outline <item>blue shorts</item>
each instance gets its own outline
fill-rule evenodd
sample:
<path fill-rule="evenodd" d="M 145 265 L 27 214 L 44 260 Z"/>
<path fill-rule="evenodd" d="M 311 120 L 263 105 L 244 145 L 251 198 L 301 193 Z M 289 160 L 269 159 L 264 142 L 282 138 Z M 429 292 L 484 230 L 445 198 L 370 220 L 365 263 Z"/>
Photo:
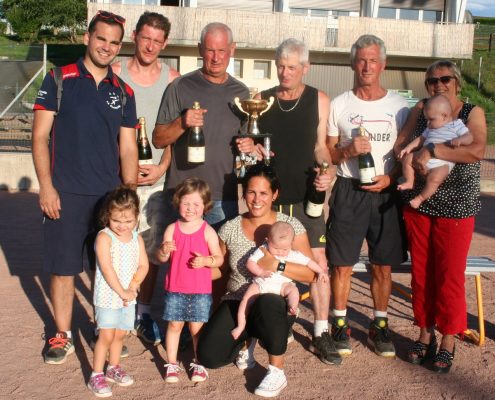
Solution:
<path fill-rule="evenodd" d="M 203 322 L 207 322 L 211 312 L 212 298 L 211 294 L 190 294 L 166 292 L 164 302 L 165 303 L 163 316 L 162 318 L 167 321 Z"/>
<path fill-rule="evenodd" d="M 134 329 L 135 313 L 135 303 L 128 306 L 116 309 L 112 309 L 95 306 L 95 314 L 96 324 L 98 329 L 117 329 L 122 330 L 129 331 Z"/>
<path fill-rule="evenodd" d="M 59 220 L 53 220 L 45 216 L 43 224 L 44 232 L 44 256 L 43 271 L 52 274 L 67 276 L 73 276 L 82 272 L 85 260 L 93 269 L 95 260 L 94 249 L 94 242 L 97 232 L 96 223 L 99 206 L 104 196 L 80 195 L 60 192 L 61 216 Z"/>

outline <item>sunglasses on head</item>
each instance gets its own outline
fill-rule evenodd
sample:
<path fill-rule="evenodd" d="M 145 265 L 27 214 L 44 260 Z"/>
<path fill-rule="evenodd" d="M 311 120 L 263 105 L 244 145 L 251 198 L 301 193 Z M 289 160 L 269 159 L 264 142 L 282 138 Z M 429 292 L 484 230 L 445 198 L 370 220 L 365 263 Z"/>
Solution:
<path fill-rule="evenodd" d="M 427 85 L 434 85 L 440 82 L 443 84 L 447 84 L 453 79 L 457 79 L 453 76 L 443 76 L 439 77 L 435 77 L 427 78 L 425 81 Z"/>
<path fill-rule="evenodd" d="M 107 20 L 112 20 L 124 26 L 126 20 L 125 18 L 111 12 L 102 10 L 99 10 L 95 15 L 92 20 L 92 23 L 95 19 L 99 18 Z"/>

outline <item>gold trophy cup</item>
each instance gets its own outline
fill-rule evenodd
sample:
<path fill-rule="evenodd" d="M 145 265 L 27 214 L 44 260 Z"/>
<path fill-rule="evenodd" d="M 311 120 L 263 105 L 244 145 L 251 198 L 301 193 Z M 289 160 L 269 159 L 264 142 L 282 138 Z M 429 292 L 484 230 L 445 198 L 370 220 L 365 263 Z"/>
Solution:
<path fill-rule="evenodd" d="M 274 97 L 272 95 L 268 100 L 264 99 L 256 99 L 252 98 L 257 93 L 257 89 L 251 87 L 250 92 L 251 99 L 241 100 L 237 96 L 234 100 L 237 107 L 248 116 L 247 133 L 240 136 L 243 137 L 250 137 L 254 139 L 259 138 L 264 138 L 264 146 L 267 151 L 268 155 L 265 155 L 264 161 L 267 166 L 270 162 L 270 138 L 271 134 L 267 133 L 261 133 L 258 126 L 258 118 L 264 113 L 270 109 L 274 101 Z M 236 169 L 238 177 L 243 177 L 246 171 L 246 167 L 252 165 L 256 164 L 257 160 L 255 156 L 243 153 L 236 157 Z"/>
<path fill-rule="evenodd" d="M 248 120 L 247 136 L 261 136 L 257 121 L 260 116 L 264 113 L 269 110 L 272 105 L 274 101 L 274 97 L 272 95 L 269 100 L 261 99 L 256 99 L 240 100 L 238 96 L 234 100 L 237 107 L 249 117 Z"/>

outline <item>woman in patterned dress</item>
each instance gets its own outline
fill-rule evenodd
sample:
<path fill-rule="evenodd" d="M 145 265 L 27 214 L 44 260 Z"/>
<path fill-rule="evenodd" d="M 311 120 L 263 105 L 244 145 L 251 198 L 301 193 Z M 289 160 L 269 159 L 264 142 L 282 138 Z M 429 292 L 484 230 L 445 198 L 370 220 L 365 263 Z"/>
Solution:
<path fill-rule="evenodd" d="M 441 59 L 428 66 L 425 77 L 425 86 L 430 96 L 441 94 L 449 99 L 453 110 L 453 116 L 462 120 L 474 137 L 473 144 L 454 148 L 447 143 L 426 146 L 415 153 L 413 164 L 416 170 L 417 179 L 412 190 L 403 192 L 406 203 L 420 193 L 425 183 L 426 164 L 431 157 L 456 163 L 450 174 L 434 195 L 415 210 L 407 205 L 403 209 L 412 261 L 412 274 L 413 310 L 416 325 L 420 328 L 419 338 L 408 352 L 408 361 L 414 364 L 422 364 L 429 359 L 433 361 L 432 370 L 446 374 L 451 368 L 455 350 L 454 335 L 463 333 L 467 327 L 467 316 L 464 285 L 466 261 L 474 227 L 474 217 L 480 210 L 480 161 L 484 156 L 487 134 L 485 115 L 482 108 L 461 101 L 458 97 L 461 87 L 461 72 L 453 62 Z M 395 148 L 397 154 L 407 143 L 420 135 L 426 127 L 426 120 L 423 114 L 424 101 L 420 101 L 413 109 L 399 137 Z M 442 336 L 438 352 L 435 327 Z"/>
<path fill-rule="evenodd" d="M 220 304 L 204 328 L 199 340 L 198 355 L 207 368 L 217 368 L 235 362 L 239 369 L 253 368 L 256 364 L 253 355 L 254 339 L 248 349 L 242 350 L 246 341 L 252 338 L 257 338 L 268 353 L 269 365 L 267 374 L 255 391 L 258 396 L 272 397 L 280 393 L 287 384 L 283 368 L 289 328 L 295 316 L 289 316 L 285 300 L 280 296 L 272 294 L 263 294 L 252 304 L 247 320 L 246 330 L 235 340 L 230 333 L 236 326 L 238 306 L 251 281 L 252 276 L 246 267 L 247 259 L 264 241 L 271 225 L 277 221 L 284 221 L 292 225 L 296 234 L 293 248 L 310 257 L 311 253 L 309 242 L 305 229 L 298 220 L 273 210 L 272 205 L 279 192 L 279 181 L 270 167 L 256 164 L 249 169 L 243 183 L 243 195 L 248 211 L 227 222 L 220 228 L 219 235 L 225 256 L 224 274 L 228 269 L 230 273 L 227 284 L 227 291 Z M 305 266 L 287 263 L 282 274 L 294 280 L 309 282 L 315 280 L 315 274 Z M 265 257 L 257 262 L 266 269 L 277 271 L 278 261 L 267 252 Z"/>

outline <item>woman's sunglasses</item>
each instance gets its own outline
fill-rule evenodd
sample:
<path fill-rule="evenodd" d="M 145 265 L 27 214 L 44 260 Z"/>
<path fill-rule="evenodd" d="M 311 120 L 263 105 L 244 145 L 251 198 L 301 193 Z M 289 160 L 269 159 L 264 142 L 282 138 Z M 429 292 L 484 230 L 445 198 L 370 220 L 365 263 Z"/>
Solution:
<path fill-rule="evenodd" d="M 440 82 L 443 84 L 447 84 L 453 79 L 457 79 L 453 76 L 443 76 L 439 77 L 435 77 L 427 78 L 424 82 L 428 85 L 434 85 Z"/>
<path fill-rule="evenodd" d="M 99 10 L 95 15 L 92 20 L 92 22 L 97 18 L 101 18 L 107 20 L 112 20 L 124 26 L 126 20 L 125 18 L 111 12 L 106 11 L 102 10 Z"/>

